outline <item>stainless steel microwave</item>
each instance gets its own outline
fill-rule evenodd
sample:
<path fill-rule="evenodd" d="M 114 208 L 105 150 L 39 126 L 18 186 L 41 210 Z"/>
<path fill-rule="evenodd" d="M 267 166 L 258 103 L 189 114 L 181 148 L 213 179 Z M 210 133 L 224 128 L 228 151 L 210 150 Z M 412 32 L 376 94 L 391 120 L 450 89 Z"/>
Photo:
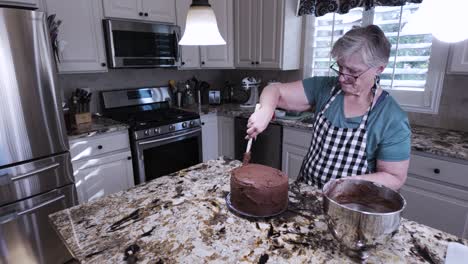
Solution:
<path fill-rule="evenodd" d="M 158 23 L 151 23 L 137 22 L 109 19 L 103 20 L 106 43 L 106 49 L 109 68 L 138 68 L 161 67 L 176 67 L 180 66 L 180 52 L 178 43 L 180 35 L 180 27 L 173 25 Z"/>

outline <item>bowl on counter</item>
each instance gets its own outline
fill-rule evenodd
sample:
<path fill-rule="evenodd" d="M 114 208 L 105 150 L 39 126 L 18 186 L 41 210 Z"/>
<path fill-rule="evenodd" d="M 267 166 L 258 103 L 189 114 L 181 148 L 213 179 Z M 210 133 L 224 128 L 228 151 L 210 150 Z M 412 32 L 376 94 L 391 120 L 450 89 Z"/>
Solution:
<path fill-rule="evenodd" d="M 379 246 L 386 245 L 397 232 L 400 225 L 401 213 L 406 206 L 406 202 L 402 195 L 395 191 L 382 185 L 370 181 L 349 179 L 336 179 L 328 182 L 323 188 L 323 208 L 329 229 L 332 234 L 341 245 L 347 254 L 355 258 L 366 259 L 369 255 L 370 250 L 378 250 Z"/>

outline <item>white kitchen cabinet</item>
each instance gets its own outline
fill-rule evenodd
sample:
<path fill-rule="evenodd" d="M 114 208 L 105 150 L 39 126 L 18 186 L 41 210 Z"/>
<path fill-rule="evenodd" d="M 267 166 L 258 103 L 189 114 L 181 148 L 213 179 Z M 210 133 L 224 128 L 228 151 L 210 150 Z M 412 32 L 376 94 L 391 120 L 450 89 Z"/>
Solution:
<path fill-rule="evenodd" d="M 168 23 L 175 24 L 176 22 L 175 0 L 103 0 L 104 12 L 104 16 L 110 18 L 116 18 L 137 20 Z"/>
<path fill-rule="evenodd" d="M 312 136 L 311 131 L 288 127 L 284 127 L 283 130 L 282 160 L 282 168 L 283 172 L 287 174 L 290 179 L 295 180 L 299 174 L 303 159 L 307 153 L 311 140 Z"/>
<path fill-rule="evenodd" d="M 467 185 L 468 179 L 468 164 L 457 160 L 443 159 L 425 154 L 416 154 L 412 153 L 411 158 L 407 181 L 400 191 L 407 201 L 406 209 L 402 212 L 404 217 L 418 222 L 464 238 L 468 238 L 468 189 Z"/>
<path fill-rule="evenodd" d="M 202 144 L 203 162 L 208 160 L 215 159 L 219 157 L 218 139 L 218 121 L 216 113 L 209 114 L 205 114 L 200 117 L 202 124 Z"/>
<path fill-rule="evenodd" d="M 121 191 L 126 190 L 134 185 L 133 180 L 133 171 L 130 151 L 126 151 L 93 158 L 83 161 L 73 162 L 73 166 L 75 181 L 79 202 L 81 203 L 94 200 L 103 196 Z"/>
<path fill-rule="evenodd" d="M 449 73 L 458 74 L 468 74 L 468 40 L 465 40 L 465 41 L 453 44 L 452 43 L 451 50 L 450 62 L 449 64 L 448 71 Z"/>
<path fill-rule="evenodd" d="M 214 1 L 210 1 L 210 3 L 216 16 L 218 28 L 226 43 L 226 45 L 203 46 L 204 47 L 194 46 L 181 46 L 181 64 L 180 69 L 218 68 L 234 68 L 234 51 L 233 6 L 233 0 L 218 0 Z M 181 28 L 181 32 L 183 33 L 185 29 L 186 18 L 189 7 L 192 1 L 190 0 L 177 0 L 176 4 L 177 16 L 177 23 Z"/>
<path fill-rule="evenodd" d="M 291 0 L 279 0 L 275 1 L 267 0 L 235 0 L 234 4 L 235 52 L 235 63 L 236 68 L 262 69 L 272 69 L 291 70 L 300 68 L 302 24 L 302 17 L 295 16 L 297 1 Z"/>
<path fill-rule="evenodd" d="M 34 8 L 38 8 L 39 6 L 39 0 L 0 0 L 0 6 L 22 7 Z"/>
<path fill-rule="evenodd" d="M 57 64 L 59 73 L 107 72 L 105 49 L 104 45 L 102 21 L 102 5 L 100 1 L 90 0 L 82 0 L 78 1 L 70 0 L 44 0 L 44 8 L 48 15 L 56 14 L 56 21 L 61 19 L 62 23 L 59 27 L 58 39 L 59 45 L 59 57 L 60 61 Z"/>
<path fill-rule="evenodd" d="M 235 155 L 234 140 L 235 139 L 234 132 L 234 118 L 225 116 L 218 116 L 218 129 L 219 151 L 219 155 L 234 159 Z"/>
<path fill-rule="evenodd" d="M 79 202 L 81 203 L 93 200 L 103 196 L 127 189 L 134 186 L 134 180 L 128 132 L 125 130 L 91 137 L 80 138 L 74 139 L 69 142 L 74 176 Z"/>
<path fill-rule="evenodd" d="M 200 68 L 200 51 L 199 46 L 194 46 L 180 45 L 181 55 L 181 64 L 180 69 L 195 69 Z M 192 0 L 176 0 L 177 24 L 181 29 L 182 36 L 185 30 L 186 18 Z"/>

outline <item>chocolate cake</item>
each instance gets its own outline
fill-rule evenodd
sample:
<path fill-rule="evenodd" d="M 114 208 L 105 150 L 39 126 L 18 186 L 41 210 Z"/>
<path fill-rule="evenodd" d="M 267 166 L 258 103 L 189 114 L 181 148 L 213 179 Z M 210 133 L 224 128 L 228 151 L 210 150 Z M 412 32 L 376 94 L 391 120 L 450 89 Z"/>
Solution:
<path fill-rule="evenodd" d="M 231 187 L 231 203 L 234 208 L 245 213 L 256 216 L 270 216 L 281 212 L 287 208 L 288 204 L 288 177 L 280 171 L 271 167 L 258 164 L 248 164 L 232 170 L 230 183 Z"/>

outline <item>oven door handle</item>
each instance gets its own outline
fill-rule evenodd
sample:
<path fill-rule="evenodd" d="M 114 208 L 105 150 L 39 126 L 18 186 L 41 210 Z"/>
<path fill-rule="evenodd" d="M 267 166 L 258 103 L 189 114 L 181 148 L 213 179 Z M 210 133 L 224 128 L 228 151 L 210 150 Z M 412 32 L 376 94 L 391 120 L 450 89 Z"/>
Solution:
<path fill-rule="evenodd" d="M 144 145 L 151 144 L 159 142 L 166 141 L 172 139 L 181 137 L 190 135 L 195 134 L 201 131 L 201 129 L 198 129 L 188 132 L 172 136 L 158 139 L 150 140 L 148 141 L 138 142 L 138 145 Z"/>

